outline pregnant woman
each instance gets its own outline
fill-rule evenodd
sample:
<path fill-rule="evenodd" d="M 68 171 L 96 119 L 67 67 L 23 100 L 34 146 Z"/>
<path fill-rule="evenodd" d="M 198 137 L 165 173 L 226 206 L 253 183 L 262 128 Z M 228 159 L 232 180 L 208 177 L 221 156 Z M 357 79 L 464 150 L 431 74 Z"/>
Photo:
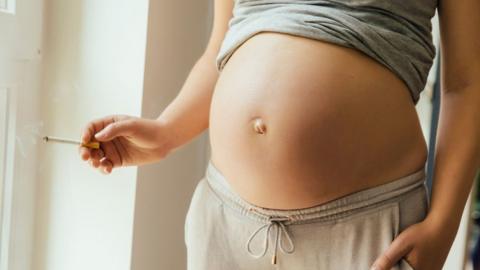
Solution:
<path fill-rule="evenodd" d="M 403 269 L 434 270 L 441 269 L 453 241 L 476 170 L 480 163 L 480 65 L 480 1 L 474 0 L 215 0 L 214 24 L 207 47 L 192 69 L 179 94 L 156 120 L 123 115 L 108 116 L 88 123 L 82 136 L 84 142 L 101 141 L 100 151 L 80 147 L 80 156 L 94 167 L 108 174 L 115 168 L 157 162 L 209 128 L 211 156 L 205 175 L 195 189 L 186 218 L 185 238 L 188 254 L 188 268 L 193 270 L 294 269 Z M 442 53 L 442 100 L 432 195 L 428 194 L 425 184 L 425 166 L 428 152 L 415 109 L 435 55 L 430 21 L 438 7 L 440 21 Z"/>

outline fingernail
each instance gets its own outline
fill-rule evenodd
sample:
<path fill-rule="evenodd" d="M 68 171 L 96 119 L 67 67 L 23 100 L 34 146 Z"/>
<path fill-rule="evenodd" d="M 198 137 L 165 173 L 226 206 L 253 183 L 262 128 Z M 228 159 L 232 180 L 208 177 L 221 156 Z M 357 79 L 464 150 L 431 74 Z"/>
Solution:
<path fill-rule="evenodd" d="M 375 266 L 373 266 L 369 269 L 372 270 L 379 270 L 379 268 Z"/>

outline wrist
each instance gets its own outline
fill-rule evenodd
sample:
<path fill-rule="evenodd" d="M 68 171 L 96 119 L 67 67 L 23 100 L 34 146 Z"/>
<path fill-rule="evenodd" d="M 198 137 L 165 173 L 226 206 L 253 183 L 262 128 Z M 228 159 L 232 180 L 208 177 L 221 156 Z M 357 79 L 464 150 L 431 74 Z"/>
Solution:
<path fill-rule="evenodd" d="M 438 214 L 435 212 L 430 211 L 425 218 L 424 223 L 428 225 L 429 230 L 433 232 L 441 235 L 446 238 L 453 240 L 457 232 L 460 223 L 459 218 L 454 217 L 450 216 L 449 218 L 444 217 L 444 215 Z"/>
<path fill-rule="evenodd" d="M 174 125 L 174 124 L 167 120 L 160 117 L 155 120 L 156 121 L 158 125 L 156 126 L 158 127 L 157 134 L 159 134 L 159 139 L 158 139 L 161 143 L 163 149 L 166 149 L 166 152 L 170 152 L 181 145 L 182 144 L 180 138 L 179 134 Z"/>

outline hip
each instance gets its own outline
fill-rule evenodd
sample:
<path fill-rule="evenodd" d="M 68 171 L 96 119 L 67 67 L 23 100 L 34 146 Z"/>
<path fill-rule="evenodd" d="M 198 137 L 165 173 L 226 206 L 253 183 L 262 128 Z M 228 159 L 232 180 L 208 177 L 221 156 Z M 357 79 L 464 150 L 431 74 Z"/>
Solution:
<path fill-rule="evenodd" d="M 376 258 L 386 249 L 397 235 L 409 226 L 422 221 L 427 214 L 429 205 L 428 191 L 425 184 L 425 170 L 420 170 L 382 185 L 356 192 L 329 202 L 306 208 L 286 210 L 258 207 L 244 200 L 232 189 L 225 177 L 210 162 L 205 175 L 197 185 L 186 217 L 185 230 L 185 240 L 187 248 L 189 269 L 201 270 L 206 269 L 339 269 L 368 269 Z M 394 269 L 412 269 L 404 259 Z"/>

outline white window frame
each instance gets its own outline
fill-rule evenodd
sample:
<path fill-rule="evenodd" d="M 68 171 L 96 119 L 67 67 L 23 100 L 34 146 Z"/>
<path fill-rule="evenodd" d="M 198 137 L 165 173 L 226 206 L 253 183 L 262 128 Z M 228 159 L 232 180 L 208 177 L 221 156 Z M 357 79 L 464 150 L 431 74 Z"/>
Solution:
<path fill-rule="evenodd" d="M 6 164 L 7 138 L 7 134 L 8 126 L 7 128 L 8 118 L 8 88 L 0 88 L 0 233 L 1 231 L 1 226 L 3 218 L 2 219 L 3 207 L 3 189 L 5 180 L 6 172 Z M 0 241 L 2 238 L 0 234 Z"/>
<path fill-rule="evenodd" d="M 8 102 L 8 88 L 0 88 L 0 198 L 3 198 L 3 185 L 5 177 L 6 159 L 6 141 L 7 135 L 6 137 L 7 125 L 7 114 L 8 110 L 7 106 Z M 1 216 L 2 203 L 0 199 L 0 218 Z M 1 217 L 0 220 L 1 222 Z"/>
<path fill-rule="evenodd" d="M 9 261 L 9 248 L 11 245 L 11 237 L 12 209 L 14 169 L 15 129 L 14 113 L 16 108 L 15 103 L 15 93 L 11 87 L 0 87 L 0 94 L 4 100 L 0 100 L 1 104 L 0 105 L 0 118 L 0 124 L 3 124 L 5 133 L 0 136 L 1 142 L 5 146 L 0 154 L 0 160 L 3 164 L 3 170 L 2 175 L 0 175 L 1 186 L 2 184 L 0 200 L 0 269 L 8 269 Z"/>

